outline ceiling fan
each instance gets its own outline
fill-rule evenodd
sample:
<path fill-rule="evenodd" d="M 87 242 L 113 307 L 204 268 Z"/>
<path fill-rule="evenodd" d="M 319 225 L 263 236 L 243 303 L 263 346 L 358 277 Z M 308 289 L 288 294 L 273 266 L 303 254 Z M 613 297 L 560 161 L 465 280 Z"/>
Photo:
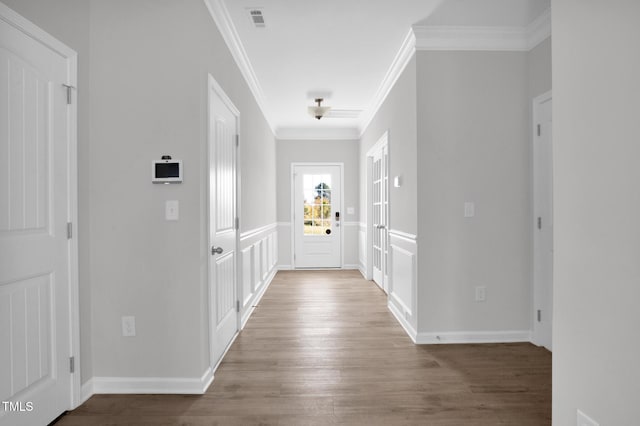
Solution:
<path fill-rule="evenodd" d="M 333 108 L 329 106 L 322 106 L 322 103 L 325 99 L 320 97 L 313 100 L 317 105 L 308 107 L 308 113 L 319 121 L 322 118 L 358 118 L 362 111 L 357 109 L 339 109 Z"/>

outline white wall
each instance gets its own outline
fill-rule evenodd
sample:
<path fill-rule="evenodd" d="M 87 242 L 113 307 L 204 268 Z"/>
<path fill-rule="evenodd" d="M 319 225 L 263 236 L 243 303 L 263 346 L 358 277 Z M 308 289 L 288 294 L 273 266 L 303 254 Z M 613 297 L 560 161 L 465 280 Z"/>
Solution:
<path fill-rule="evenodd" d="M 640 207 L 640 166 L 640 126 L 638 102 L 640 95 L 640 3 L 634 0 L 614 0 L 603 2 L 572 0 L 553 0 L 553 49 L 554 215 L 555 224 L 554 259 L 553 421 L 556 425 L 576 424 L 576 410 L 580 409 L 602 425 L 637 425 L 640 417 L 640 367 L 639 309 L 640 291 L 640 228 L 638 218 Z"/>
<path fill-rule="evenodd" d="M 369 260 L 366 251 L 368 246 L 366 217 L 367 205 L 367 153 L 388 130 L 389 173 L 390 183 L 397 176 L 401 177 L 402 185 L 398 188 L 390 184 L 389 193 L 389 204 L 390 256 L 389 263 L 397 265 L 392 270 L 389 307 L 411 336 L 415 336 L 417 325 L 417 310 L 416 306 L 417 278 L 415 264 L 417 260 L 418 203 L 417 198 L 418 189 L 417 170 L 417 122 L 416 111 L 417 101 L 416 78 L 416 61 L 414 56 L 408 63 L 362 136 L 360 143 L 360 207 L 362 224 L 359 234 L 360 262 L 361 270 L 366 273 Z"/>
<path fill-rule="evenodd" d="M 92 235 L 93 246 L 92 283 L 94 295 L 93 315 L 94 351 L 94 375 L 100 376 L 200 377 L 208 364 L 207 261 L 206 184 L 207 74 L 211 72 L 241 113 L 242 156 L 241 169 L 242 196 L 241 227 L 242 232 L 275 222 L 275 202 L 264 189 L 275 186 L 275 141 L 264 119 L 202 1 L 192 0 L 177 3 L 169 0 L 101 1 L 91 3 L 91 107 L 95 114 L 91 119 L 92 154 Z M 149 180 L 149 161 L 167 153 L 184 161 L 184 183 L 180 185 L 152 185 Z M 132 340 L 120 337 L 119 320 L 121 315 L 136 315 L 138 336 Z M 180 200 L 181 221 L 169 223 L 164 220 L 164 202 L 168 199 Z"/>
<path fill-rule="evenodd" d="M 141 0 L 134 2 L 122 0 L 71 1 L 11 0 L 6 3 L 79 52 L 79 124 L 80 274 L 83 383 L 92 377 L 138 378 L 142 377 L 200 379 L 209 364 L 208 341 L 206 208 L 207 76 L 211 72 L 241 112 L 241 230 L 247 246 L 263 239 L 272 249 L 265 251 L 259 267 L 273 272 L 270 262 L 277 258 L 277 236 L 264 226 L 275 228 L 276 214 L 274 191 L 264 191 L 275 186 L 275 139 L 202 0 Z M 150 181 L 150 161 L 166 153 L 184 161 L 184 183 L 180 185 L 153 185 Z M 136 315 L 137 337 L 121 337 L 120 316 Z M 164 221 L 164 202 L 168 199 L 180 200 L 180 221 Z"/>
<path fill-rule="evenodd" d="M 530 329 L 532 256 L 531 223 L 531 190 L 529 104 L 527 73 L 527 54 L 523 52 L 417 52 L 418 122 L 418 169 L 419 249 L 419 331 L 425 341 L 447 333 L 508 332 L 518 340 L 526 340 Z M 465 201 L 475 202 L 475 218 L 463 218 Z M 486 302 L 475 302 L 475 286 L 486 286 Z"/>
<path fill-rule="evenodd" d="M 532 99 L 539 95 L 549 91 L 552 87 L 552 74 L 551 70 L 552 64 L 552 56 L 551 51 L 552 43 L 552 39 L 550 36 L 528 52 L 527 60 L 528 64 L 528 76 L 529 98 Z"/>
<path fill-rule="evenodd" d="M 61 0 L 54 2 L 46 0 L 1 0 L 8 6 L 78 52 L 78 85 L 81 89 L 77 92 L 78 106 L 78 194 L 79 222 L 76 227 L 79 238 L 79 277 L 81 352 L 81 379 L 84 384 L 92 375 L 91 327 L 92 323 L 91 308 L 90 263 L 91 259 L 90 218 L 91 195 L 90 186 L 90 166 L 89 162 L 90 150 L 89 124 L 90 116 L 89 93 L 88 87 L 90 82 L 89 65 L 89 2 L 81 0 Z"/>
<path fill-rule="evenodd" d="M 369 150 L 382 137 L 385 132 L 389 130 L 389 156 L 390 166 L 389 177 L 401 176 L 404 184 L 399 188 L 390 187 L 390 228 L 413 234 L 417 234 L 417 170 L 416 149 L 417 133 L 416 110 L 417 97 L 416 90 L 416 61 L 413 57 L 393 87 L 382 105 L 361 137 L 360 150 L 360 193 L 364 195 L 360 199 L 360 210 L 363 214 L 361 219 L 365 221 L 366 203 L 366 155 Z"/>
<path fill-rule="evenodd" d="M 292 254 L 291 239 L 292 226 L 291 219 L 291 164 L 295 162 L 337 162 L 344 163 L 343 204 L 342 209 L 344 240 L 344 268 L 355 268 L 358 264 L 358 227 L 360 218 L 359 181 L 359 145 L 357 140 L 277 140 L 276 147 L 277 205 L 279 256 L 279 268 L 288 269 L 292 267 L 291 258 Z M 347 207 L 354 207 L 354 214 L 347 214 Z"/>

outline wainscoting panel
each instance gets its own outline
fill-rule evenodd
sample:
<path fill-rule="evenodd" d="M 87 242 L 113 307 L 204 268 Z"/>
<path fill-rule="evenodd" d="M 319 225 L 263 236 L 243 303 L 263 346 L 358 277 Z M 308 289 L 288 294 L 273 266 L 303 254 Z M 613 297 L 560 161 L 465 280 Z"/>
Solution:
<path fill-rule="evenodd" d="M 291 243 L 292 235 L 291 237 L 292 227 L 290 222 L 278 222 L 277 226 L 278 226 L 277 232 L 278 238 L 278 259 L 277 264 L 279 270 L 288 270 L 292 269 L 292 248 Z"/>
<path fill-rule="evenodd" d="M 358 241 L 359 255 L 358 257 L 359 269 L 362 275 L 366 278 L 367 264 L 367 244 L 366 223 L 359 223 Z"/>
<path fill-rule="evenodd" d="M 240 248 L 242 253 L 240 270 L 242 273 L 242 285 L 243 293 L 241 311 L 243 327 L 253 311 L 253 307 L 257 305 L 277 271 L 276 264 L 278 256 L 278 239 L 277 235 L 278 227 L 275 223 L 270 225 L 246 232 L 242 233 L 240 239 Z"/>
<path fill-rule="evenodd" d="M 416 263 L 417 255 L 417 236 L 394 230 L 389 231 L 390 244 L 389 261 L 390 265 L 389 288 L 389 308 L 413 340 L 416 341 L 416 333 L 417 319 L 415 305 L 417 298 L 417 267 Z"/>
<path fill-rule="evenodd" d="M 243 306 L 247 304 L 253 296 L 253 292 L 252 283 L 254 282 L 253 277 L 253 267 L 252 269 L 253 261 L 252 257 L 253 255 L 253 246 L 249 246 L 241 251 L 242 255 L 241 257 L 242 273 L 241 275 L 242 279 L 242 288 Z"/>

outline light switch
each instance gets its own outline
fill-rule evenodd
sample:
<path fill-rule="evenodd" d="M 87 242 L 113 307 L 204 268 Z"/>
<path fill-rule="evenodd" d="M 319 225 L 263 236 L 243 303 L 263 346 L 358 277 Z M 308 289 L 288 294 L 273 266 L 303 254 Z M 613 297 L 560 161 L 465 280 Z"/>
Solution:
<path fill-rule="evenodd" d="M 355 208 L 353 207 L 347 207 L 347 214 L 351 215 L 355 214 Z"/>
<path fill-rule="evenodd" d="M 394 187 L 398 188 L 401 187 L 402 183 L 401 177 L 399 176 L 395 176 L 393 180 Z"/>
<path fill-rule="evenodd" d="M 166 201 L 165 212 L 165 219 L 168 221 L 177 221 L 179 218 L 179 204 L 178 200 L 168 200 Z"/>
<path fill-rule="evenodd" d="M 475 216 L 475 204 L 472 202 L 465 202 L 464 205 L 464 217 L 466 218 L 470 218 Z"/>

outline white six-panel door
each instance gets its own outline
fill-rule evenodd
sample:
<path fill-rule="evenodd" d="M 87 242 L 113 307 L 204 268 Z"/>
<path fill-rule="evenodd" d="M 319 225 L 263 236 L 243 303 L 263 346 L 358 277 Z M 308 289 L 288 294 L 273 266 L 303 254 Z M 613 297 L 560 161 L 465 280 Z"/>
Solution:
<path fill-rule="evenodd" d="M 294 250 L 294 264 L 296 268 L 338 268 L 342 266 L 342 244 L 341 235 L 343 218 L 341 214 L 341 194 L 342 164 L 314 165 L 294 164 L 292 168 L 293 180 Z"/>
<path fill-rule="evenodd" d="M 35 27 L 28 33 L 23 28 L 33 26 L 0 4 L 0 75 L 0 402 L 0 425 L 32 425 L 47 424 L 72 406 L 72 375 L 70 371 L 74 306 L 74 248 L 67 235 L 67 223 L 75 216 L 73 191 L 75 184 L 72 171 L 75 148 L 73 137 L 74 111 L 68 106 L 66 85 L 73 85 L 75 60 L 69 58 L 72 52 Z M 64 53 L 45 43 L 49 41 L 63 49 Z"/>
<path fill-rule="evenodd" d="M 239 113 L 214 79 L 210 75 L 209 80 L 209 230 L 209 252 L 210 256 L 209 273 L 211 321 L 211 365 L 216 365 L 233 339 L 238 329 L 236 274 L 237 255 L 236 250 L 237 231 L 236 224 L 236 211 L 237 189 L 236 184 L 238 119 Z"/>

